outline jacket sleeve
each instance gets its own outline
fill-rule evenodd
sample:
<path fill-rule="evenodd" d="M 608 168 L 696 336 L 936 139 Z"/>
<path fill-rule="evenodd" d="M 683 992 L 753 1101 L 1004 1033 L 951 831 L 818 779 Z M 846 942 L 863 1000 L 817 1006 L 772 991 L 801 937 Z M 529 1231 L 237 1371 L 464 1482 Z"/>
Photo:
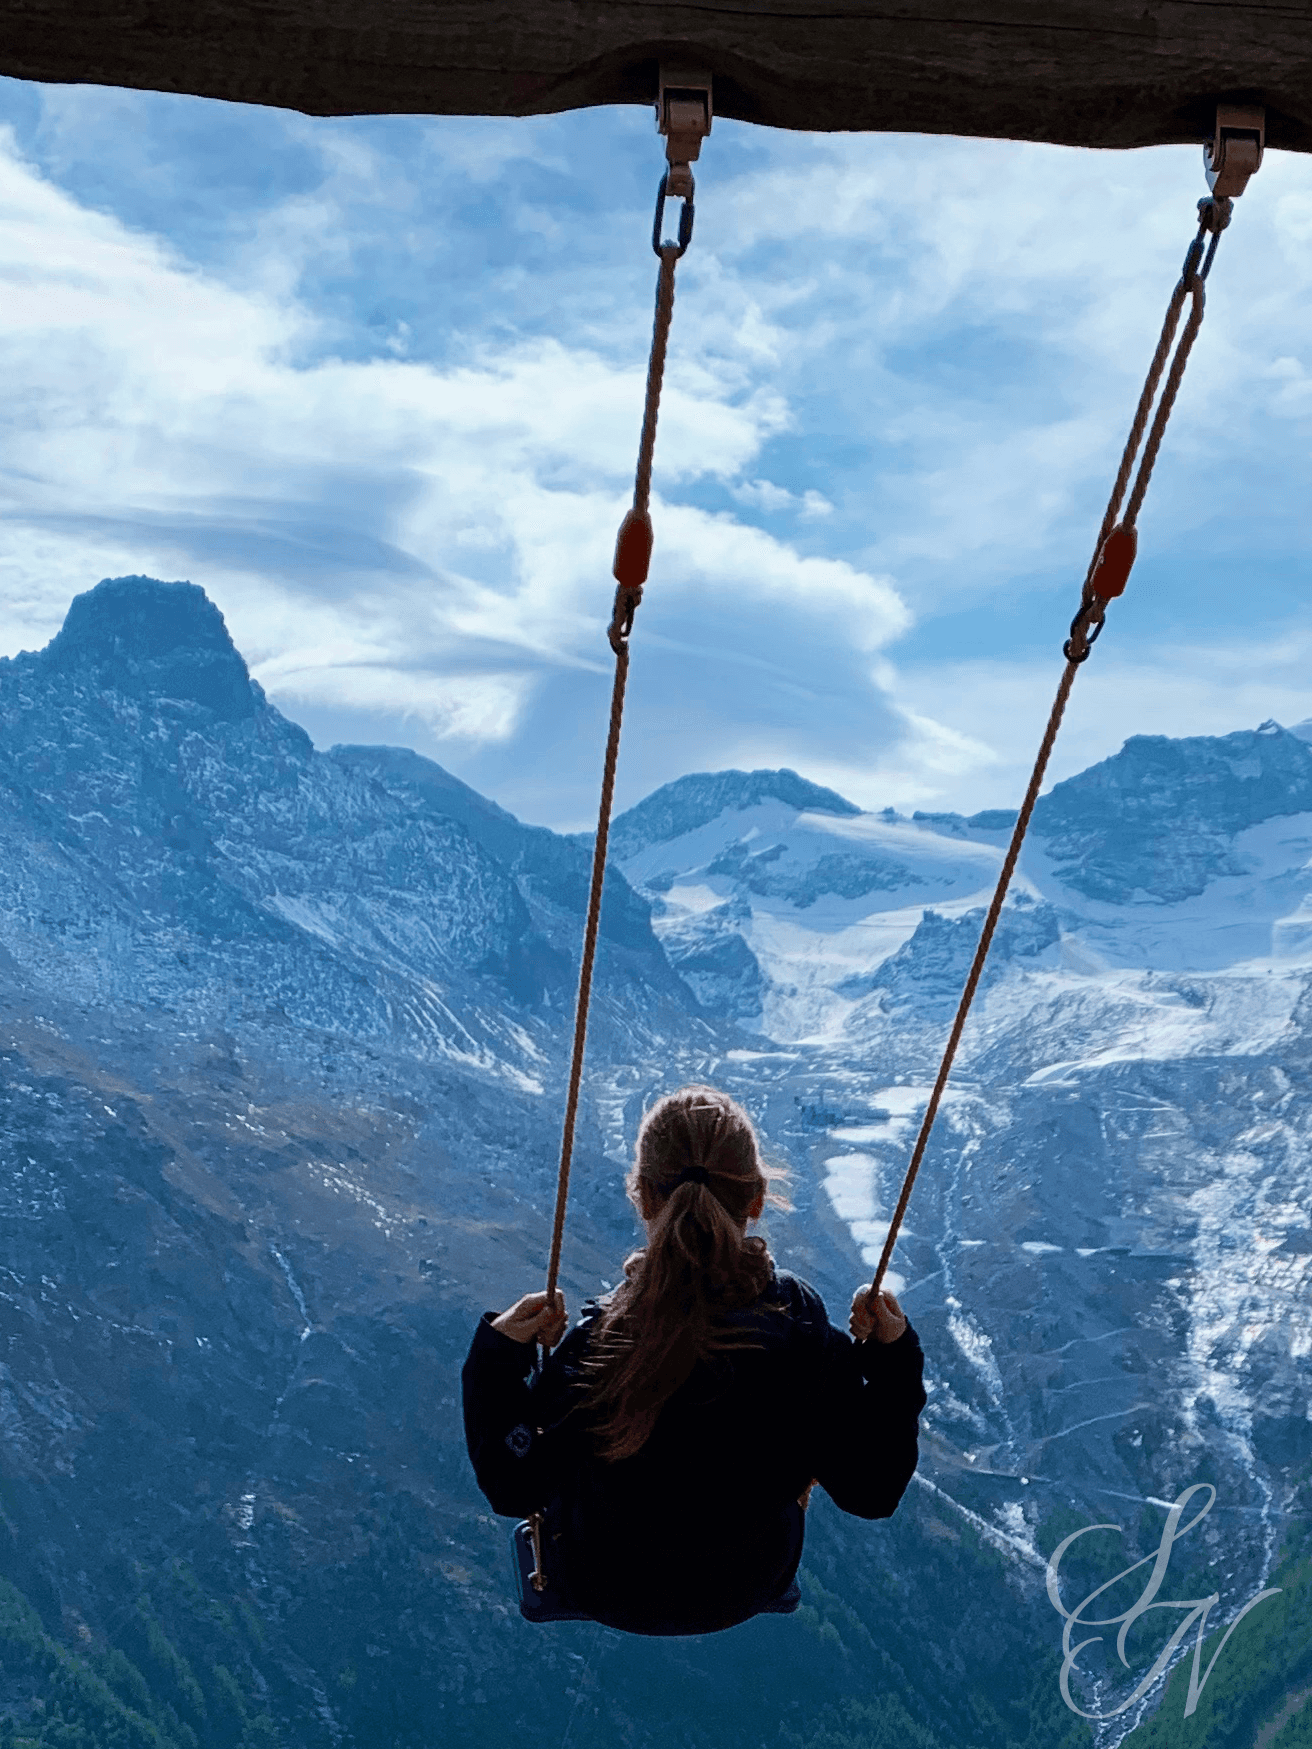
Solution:
<path fill-rule="evenodd" d="M 823 1353 L 818 1375 L 816 1479 L 842 1510 L 866 1519 L 892 1516 L 918 1464 L 918 1417 L 927 1400 L 923 1387 L 923 1355 L 917 1335 L 910 1325 L 896 1341 L 883 1345 L 872 1338 L 858 1345 L 826 1321 Z"/>
<path fill-rule="evenodd" d="M 546 1359 L 541 1378 L 529 1382 L 534 1345 L 517 1341 L 491 1328 L 495 1312 L 486 1312 L 477 1327 L 462 1372 L 463 1413 L 467 1446 L 478 1484 L 495 1513 L 521 1517 L 544 1506 L 556 1482 L 556 1442 L 549 1437 L 561 1414 L 562 1353 L 577 1346 L 577 1329 Z"/>

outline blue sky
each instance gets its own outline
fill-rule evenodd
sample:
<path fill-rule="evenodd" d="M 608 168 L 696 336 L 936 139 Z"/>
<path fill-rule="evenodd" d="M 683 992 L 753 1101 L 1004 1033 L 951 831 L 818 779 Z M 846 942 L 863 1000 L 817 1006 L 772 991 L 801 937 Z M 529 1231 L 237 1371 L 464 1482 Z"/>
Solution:
<path fill-rule="evenodd" d="M 603 110 L 530 120 L 372 118 L 328 121 L 185 98 L 0 81 L 0 265 L 3 305 L 2 651 L 43 645 L 74 595 L 105 575 L 139 572 L 203 584 L 271 698 L 316 738 L 414 745 L 529 820 L 573 829 L 592 818 L 609 681 L 609 553 L 631 486 L 656 267 L 646 239 L 661 156 L 649 110 Z M 637 626 L 620 805 L 689 769 L 789 764 L 867 806 L 973 809 L 1015 803 L 1056 682 L 1063 637 L 1142 375 L 1204 188 L 1197 148 L 1119 154 L 915 136 L 801 136 L 719 121 L 702 153 L 696 239 L 682 267 L 655 474 L 653 577 Z M 1079 770 L 1136 733 L 1200 734 L 1312 716 L 1306 605 L 1312 557 L 1312 160 L 1273 152 L 1240 203 L 1211 280 L 1209 313 L 1143 518 L 1138 568 L 1077 690 L 1053 775 Z"/>

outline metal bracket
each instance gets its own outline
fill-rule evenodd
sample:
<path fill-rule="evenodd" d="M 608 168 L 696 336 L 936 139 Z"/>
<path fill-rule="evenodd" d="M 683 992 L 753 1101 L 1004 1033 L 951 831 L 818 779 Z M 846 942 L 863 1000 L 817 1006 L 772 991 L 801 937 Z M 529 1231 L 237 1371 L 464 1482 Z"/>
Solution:
<path fill-rule="evenodd" d="M 712 95 L 712 78 L 709 72 L 661 63 L 657 107 L 657 130 L 666 140 L 666 152 L 670 166 L 667 189 L 670 196 L 687 199 L 693 194 L 693 180 L 690 166 L 699 156 L 701 142 L 711 131 L 713 118 Z"/>
<path fill-rule="evenodd" d="M 1209 187 L 1217 199 L 1236 197 L 1244 192 L 1249 179 L 1260 167 L 1265 146 L 1265 109 L 1261 106 L 1218 104 L 1214 140 L 1204 147 L 1204 165 Z"/>
<path fill-rule="evenodd" d="M 533 1511 L 528 1516 L 528 1527 L 534 1559 L 534 1572 L 529 1576 L 534 1590 L 540 1593 L 545 1590 L 548 1583 L 542 1557 L 542 1535 L 544 1514 L 540 1511 Z"/>

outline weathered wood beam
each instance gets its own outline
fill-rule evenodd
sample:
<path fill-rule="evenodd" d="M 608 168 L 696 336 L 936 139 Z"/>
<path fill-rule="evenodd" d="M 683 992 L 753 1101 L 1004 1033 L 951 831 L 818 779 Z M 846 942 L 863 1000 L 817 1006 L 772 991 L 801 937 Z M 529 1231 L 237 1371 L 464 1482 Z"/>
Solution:
<path fill-rule="evenodd" d="M 408 113 L 528 115 L 601 104 L 653 102 L 661 57 L 708 66 L 715 76 L 717 113 L 765 125 L 795 129 L 912 131 L 1041 140 L 1082 146 L 1129 147 L 1205 138 L 1218 97 L 1266 104 L 1270 146 L 1312 151 L 1312 0 L 854 0 L 331 0 L 1 0 L 0 72 L 28 79 L 120 85 L 286 107 L 313 114 Z"/>

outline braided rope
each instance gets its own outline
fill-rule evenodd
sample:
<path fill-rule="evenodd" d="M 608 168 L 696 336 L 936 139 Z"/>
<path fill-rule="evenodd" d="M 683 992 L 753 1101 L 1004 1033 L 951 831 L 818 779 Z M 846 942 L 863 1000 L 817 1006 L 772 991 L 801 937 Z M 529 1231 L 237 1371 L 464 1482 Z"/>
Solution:
<path fill-rule="evenodd" d="M 673 311 L 675 284 L 675 266 L 679 257 L 673 246 L 663 246 L 661 251 L 646 398 L 635 477 L 634 509 L 644 514 L 649 510 L 652 470 L 660 396 Z"/>
<path fill-rule="evenodd" d="M 1191 285 L 1192 308 L 1169 372 L 1148 439 L 1134 488 L 1127 505 L 1123 526 L 1133 527 L 1136 523 L 1149 485 L 1168 421 L 1172 413 L 1192 347 L 1202 324 L 1205 311 L 1205 291 L 1202 279 L 1196 276 Z"/>
<path fill-rule="evenodd" d="M 546 1289 L 549 1301 L 556 1291 L 563 1236 L 576 1122 L 584 1062 L 591 987 L 599 927 L 607 849 L 629 661 L 628 642 L 621 639 L 615 652 L 615 669 L 599 811 L 579 979 L 570 1073 L 562 1135 L 555 1210 Z"/>
<path fill-rule="evenodd" d="M 952 1027 L 910 1161 L 870 1292 L 877 1293 L 888 1265 L 954 1061 L 959 1042 L 983 971 L 1025 836 L 1080 664 L 1068 659 L 1049 717 L 1047 726 L 955 1016 Z"/>
<path fill-rule="evenodd" d="M 1170 300 L 1160 336 L 1144 384 L 1083 587 L 1082 602 L 1066 646 L 1067 659 L 1041 743 L 915 1143 L 868 1296 L 878 1295 L 916 1181 L 1010 886 L 1077 673 L 1101 629 L 1107 602 L 1095 594 L 1091 585 L 1105 546 L 1114 528 L 1146 430 L 1148 436 L 1121 528 L 1134 529 L 1205 310 L 1204 284 L 1222 231 L 1230 221 L 1230 202 L 1201 201 L 1199 230 L 1185 258 L 1184 270 Z M 1191 311 L 1173 357 L 1150 429 L 1149 417 L 1186 300 L 1192 300 Z M 1203 259 L 1203 241 L 1210 231 L 1211 242 Z"/>
<path fill-rule="evenodd" d="M 1149 368 L 1098 536 L 1086 581 L 1091 578 L 1099 550 L 1113 527 L 1128 485 L 1136 456 L 1148 425 L 1149 416 L 1177 328 L 1186 293 L 1183 278 L 1177 285 L 1170 300 L 1159 340 Z"/>
<path fill-rule="evenodd" d="M 646 556 L 640 562 L 641 578 L 637 578 L 620 559 L 626 532 L 635 520 L 643 527 L 650 552 L 649 510 L 655 438 L 674 300 L 675 266 L 687 244 L 658 243 L 660 263 L 643 417 L 636 468 L 633 507 L 622 526 L 616 562 L 618 584 L 608 638 L 615 655 L 613 687 L 576 1004 L 572 1052 L 564 1116 L 546 1291 L 549 1305 L 555 1296 L 558 1281 L 577 1117 L 585 1058 L 591 991 L 599 929 L 613 801 L 629 663 L 629 637 L 646 574 Z M 657 201 L 663 203 L 665 182 Z"/>

